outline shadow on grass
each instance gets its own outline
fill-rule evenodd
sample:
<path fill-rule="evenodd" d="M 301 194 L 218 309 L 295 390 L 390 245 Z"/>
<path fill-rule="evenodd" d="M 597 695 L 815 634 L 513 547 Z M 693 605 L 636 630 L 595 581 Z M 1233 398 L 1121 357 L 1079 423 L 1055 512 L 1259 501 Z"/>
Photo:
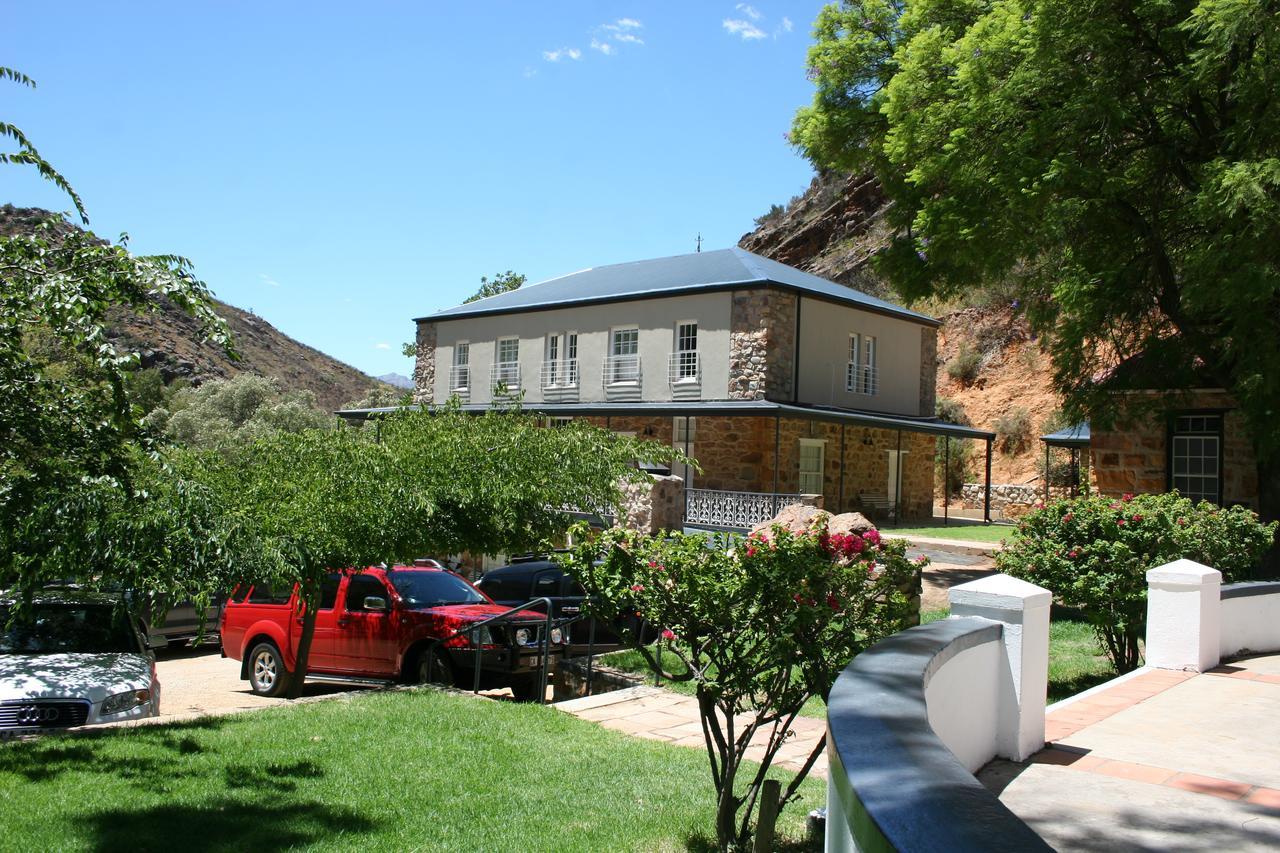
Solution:
<path fill-rule="evenodd" d="M 1064 700 L 1084 691 L 1118 677 L 1113 671 L 1080 674 L 1072 677 L 1052 679 L 1048 685 L 1047 703 L 1051 704 Z"/>
<path fill-rule="evenodd" d="M 824 839 L 820 834 L 813 837 L 799 840 L 790 838 L 776 837 L 770 849 L 776 853 L 821 853 L 824 849 Z M 700 833 L 685 838 L 685 849 L 691 853 L 716 853 L 720 850 L 713 837 L 707 834 Z"/>
<path fill-rule="evenodd" d="M 353 810 L 314 802 L 264 805 L 223 797 L 198 806 L 170 804 L 138 809 L 102 811 L 81 819 L 83 830 L 93 841 L 92 849 L 97 851 L 181 849 L 186 853 L 207 853 L 238 850 L 271 851 L 302 848 L 324 841 L 331 841 L 340 833 L 348 836 L 372 831 L 374 823 Z"/>

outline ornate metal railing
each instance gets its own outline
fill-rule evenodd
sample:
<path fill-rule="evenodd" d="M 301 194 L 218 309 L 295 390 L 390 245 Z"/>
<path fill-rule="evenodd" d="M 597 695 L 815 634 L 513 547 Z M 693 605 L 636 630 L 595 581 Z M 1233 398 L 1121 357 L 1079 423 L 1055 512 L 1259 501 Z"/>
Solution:
<path fill-rule="evenodd" d="M 801 495 L 781 493 L 724 491 L 703 489 L 688 489 L 686 493 L 685 512 L 685 523 L 690 524 L 737 529 L 748 529 L 756 524 L 774 517 L 783 507 L 800 501 Z"/>

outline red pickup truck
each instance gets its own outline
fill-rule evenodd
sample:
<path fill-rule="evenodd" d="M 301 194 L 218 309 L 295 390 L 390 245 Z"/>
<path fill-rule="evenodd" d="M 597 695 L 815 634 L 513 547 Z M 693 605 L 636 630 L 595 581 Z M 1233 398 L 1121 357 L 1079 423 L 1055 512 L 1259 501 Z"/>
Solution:
<path fill-rule="evenodd" d="M 545 614 L 523 609 L 498 622 L 461 635 L 459 630 L 508 611 L 462 578 L 444 568 L 399 566 L 330 573 L 323 584 L 307 671 L 318 676 L 471 686 L 474 682 L 476 652 L 469 633 L 480 647 L 481 685 L 487 687 L 511 687 L 517 698 L 536 700 L 541 687 L 542 636 L 547 626 Z M 294 670 L 296 649 L 301 634 L 304 608 L 296 587 L 286 592 L 257 587 L 235 592 L 223 607 L 220 626 L 223 655 L 242 661 L 241 678 L 249 681 L 254 694 L 280 696 L 286 684 L 285 672 Z M 553 670 L 564 649 L 560 629 L 551 628 L 548 670 Z"/>

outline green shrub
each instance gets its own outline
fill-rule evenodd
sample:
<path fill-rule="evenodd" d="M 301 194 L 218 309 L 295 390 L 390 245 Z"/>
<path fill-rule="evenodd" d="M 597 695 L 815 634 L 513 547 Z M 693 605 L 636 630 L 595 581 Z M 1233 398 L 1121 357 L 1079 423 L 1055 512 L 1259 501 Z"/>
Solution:
<path fill-rule="evenodd" d="M 971 442 L 964 440 L 950 440 L 949 453 L 946 446 L 947 440 L 945 436 L 938 436 L 935 445 L 935 480 L 942 484 L 946 495 L 957 495 L 969 477 L 974 449 Z M 963 407 L 958 401 L 948 398 L 939 398 L 936 403 L 935 412 L 937 417 L 946 422 L 961 425 L 972 425 Z"/>
<path fill-rule="evenodd" d="M 995 420 L 994 426 L 997 433 L 997 446 L 1000 451 L 1008 455 L 1014 455 L 1025 452 L 1031 445 L 1031 418 L 1027 409 L 1019 407 L 1012 409 Z"/>
<path fill-rule="evenodd" d="M 755 218 L 754 222 L 758 227 L 776 221 L 784 215 L 785 211 L 784 207 L 775 203 L 771 205 L 770 209 L 764 214 Z"/>
<path fill-rule="evenodd" d="M 982 357 L 981 353 L 966 344 L 961 344 L 958 353 L 947 366 L 948 375 L 955 381 L 963 386 L 972 385 L 977 378 L 981 367 Z"/>
<path fill-rule="evenodd" d="M 1100 644 L 1120 674 L 1135 669 L 1139 662 L 1139 641 L 1146 635 L 1146 571 L 1184 557 L 1219 570 L 1227 582 L 1248 578 L 1272 542 L 1277 524 L 1261 525 L 1255 512 L 1241 506 L 1225 510 L 1203 501 L 1197 505 L 1175 493 L 1118 498 L 1095 496 L 1056 501 L 1027 515 L 996 557 L 999 570 L 1051 590 L 1061 604 L 1081 611 L 1097 633 Z"/>

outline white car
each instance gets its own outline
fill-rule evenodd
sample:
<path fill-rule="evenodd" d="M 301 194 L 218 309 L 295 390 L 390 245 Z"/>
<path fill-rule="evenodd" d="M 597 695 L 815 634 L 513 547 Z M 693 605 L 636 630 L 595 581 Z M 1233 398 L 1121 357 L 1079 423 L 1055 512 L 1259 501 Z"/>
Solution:
<path fill-rule="evenodd" d="M 159 715 L 160 691 L 153 655 L 147 648 L 132 619 L 117 600 L 76 591 L 39 593 L 29 607 L 18 609 L 14 620 L 15 600 L 0 593 L 0 737 L 155 716 Z"/>

